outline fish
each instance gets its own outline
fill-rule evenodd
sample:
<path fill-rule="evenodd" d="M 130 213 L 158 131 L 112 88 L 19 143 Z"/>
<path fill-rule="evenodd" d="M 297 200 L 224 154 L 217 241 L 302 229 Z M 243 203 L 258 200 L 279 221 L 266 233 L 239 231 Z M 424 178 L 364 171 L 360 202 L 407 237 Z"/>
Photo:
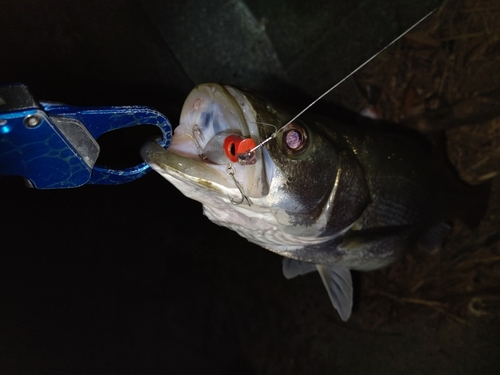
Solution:
<path fill-rule="evenodd" d="M 353 291 L 351 271 L 372 271 L 389 265 L 416 247 L 431 252 L 440 248 L 450 228 L 440 217 L 439 173 L 427 148 L 419 141 L 389 128 L 364 121 L 348 122 L 307 112 L 287 125 L 297 111 L 254 92 L 214 83 L 197 85 L 187 97 L 169 147 L 165 149 L 152 140 L 142 146 L 141 155 L 145 162 L 188 197 L 201 203 L 204 215 L 214 223 L 229 228 L 256 245 L 283 256 L 283 274 L 288 279 L 315 271 L 319 273 L 332 304 L 343 321 L 348 320 L 352 313 Z M 234 157 L 235 151 L 224 154 L 222 143 L 229 136 L 237 136 L 259 146 L 244 150 L 253 156 L 252 163 L 239 163 Z"/>

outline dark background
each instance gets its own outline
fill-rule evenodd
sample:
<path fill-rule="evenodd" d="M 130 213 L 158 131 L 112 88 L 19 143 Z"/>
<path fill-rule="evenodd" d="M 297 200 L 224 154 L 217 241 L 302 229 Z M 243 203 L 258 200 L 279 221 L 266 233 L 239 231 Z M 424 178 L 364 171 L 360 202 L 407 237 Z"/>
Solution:
<path fill-rule="evenodd" d="M 397 373 L 412 374 L 485 370 L 495 351 L 480 334 L 445 323 L 431 328 L 413 320 L 374 330 L 363 328 L 361 317 L 348 324 L 340 323 L 317 276 L 312 275 L 287 282 L 281 274 L 281 259 L 203 218 L 200 204 L 186 198 L 154 172 L 138 181 L 122 186 L 89 186 L 68 190 L 34 190 L 25 188 L 20 178 L 0 178 L 1 209 L 0 274 L 0 374 L 110 374 L 117 373 L 228 374 Z M 229 83 L 270 93 L 300 105 L 327 89 L 433 8 L 439 1 L 292 1 L 189 1 L 175 2 L 118 0 L 74 2 L 56 1 L 0 1 L 0 83 L 21 82 L 27 84 L 36 98 L 78 105 L 147 105 L 162 111 L 175 126 L 184 99 L 195 84 L 209 81 Z M 108 144 L 107 154 L 129 156 L 116 142 Z M 348 82 L 335 95 L 354 95 L 353 82 Z M 474 348 L 467 342 L 474 333 Z"/>

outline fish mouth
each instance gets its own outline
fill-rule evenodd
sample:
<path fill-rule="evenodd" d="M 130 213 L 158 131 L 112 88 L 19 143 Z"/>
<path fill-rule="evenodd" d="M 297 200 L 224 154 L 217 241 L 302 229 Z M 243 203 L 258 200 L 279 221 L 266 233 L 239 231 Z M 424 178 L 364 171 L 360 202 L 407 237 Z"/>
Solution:
<path fill-rule="evenodd" d="M 168 149 L 164 149 L 155 142 L 148 142 L 141 148 L 141 155 L 145 162 L 175 185 L 180 182 L 211 190 L 212 193 L 237 198 L 240 193 L 233 179 L 227 172 L 229 163 L 234 169 L 234 178 L 238 181 L 246 195 L 251 198 L 260 198 L 269 193 L 262 148 L 255 149 L 257 162 L 252 165 L 241 165 L 228 159 L 227 162 L 214 163 L 202 157 L 206 144 L 218 133 L 228 133 L 237 134 L 247 138 L 251 138 L 257 145 L 261 140 L 256 120 L 256 112 L 245 94 L 233 87 L 210 83 L 199 85 L 193 89 L 186 99 L 182 109 L 179 124 L 174 131 L 171 144 Z"/>

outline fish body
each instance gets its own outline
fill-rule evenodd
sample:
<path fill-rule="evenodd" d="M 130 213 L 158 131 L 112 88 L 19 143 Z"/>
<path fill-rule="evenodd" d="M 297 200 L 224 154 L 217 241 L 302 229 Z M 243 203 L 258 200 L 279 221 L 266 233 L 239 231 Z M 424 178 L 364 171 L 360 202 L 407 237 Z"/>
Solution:
<path fill-rule="evenodd" d="M 202 203 L 205 215 L 216 224 L 228 227 L 257 245 L 284 256 L 283 271 L 287 278 L 318 270 L 331 300 L 343 320 L 348 320 L 352 306 L 352 286 L 350 270 L 368 271 L 386 266 L 417 245 L 431 250 L 440 246 L 449 228 L 438 219 L 439 175 L 433 165 L 428 150 L 412 138 L 375 126 L 342 123 L 329 118 L 306 113 L 290 124 L 269 141 L 255 150 L 256 164 L 242 165 L 229 161 L 214 163 L 199 157 L 210 151 L 210 140 L 221 134 L 237 134 L 251 139 L 257 144 L 268 138 L 294 116 L 292 111 L 256 94 L 217 84 L 204 84 L 196 87 L 187 98 L 181 113 L 180 124 L 175 130 L 170 147 L 166 151 L 153 142 L 146 144 L 141 151 L 144 160 L 188 197 Z"/>

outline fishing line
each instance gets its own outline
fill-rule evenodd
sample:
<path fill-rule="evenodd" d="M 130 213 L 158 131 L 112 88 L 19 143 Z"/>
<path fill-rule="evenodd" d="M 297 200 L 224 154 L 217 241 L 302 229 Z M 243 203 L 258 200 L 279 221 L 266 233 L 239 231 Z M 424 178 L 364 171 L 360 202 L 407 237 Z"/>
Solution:
<path fill-rule="evenodd" d="M 382 52 L 392 45 L 397 41 L 403 36 L 409 32 L 423 21 L 433 13 L 436 10 L 434 9 L 426 15 L 415 24 L 403 33 L 397 37 L 391 42 L 377 53 L 367 60 L 346 76 L 327 90 L 307 106 L 294 117 L 290 120 L 284 125 L 273 133 L 267 138 L 253 148 L 249 150 L 244 153 L 238 154 L 238 159 L 239 163 L 244 165 L 248 163 L 249 160 L 255 160 L 255 150 L 261 147 L 269 141 L 277 136 L 277 134 L 289 125 L 320 100 L 341 84 L 366 65 L 370 62 Z"/>
<path fill-rule="evenodd" d="M 278 132 L 278 129 L 276 125 L 269 123 L 258 121 L 251 121 L 253 122 L 249 122 L 252 123 L 259 124 L 267 126 L 272 127 L 275 129 L 275 132 Z M 257 148 L 257 147 L 258 146 L 254 147 Z"/>

